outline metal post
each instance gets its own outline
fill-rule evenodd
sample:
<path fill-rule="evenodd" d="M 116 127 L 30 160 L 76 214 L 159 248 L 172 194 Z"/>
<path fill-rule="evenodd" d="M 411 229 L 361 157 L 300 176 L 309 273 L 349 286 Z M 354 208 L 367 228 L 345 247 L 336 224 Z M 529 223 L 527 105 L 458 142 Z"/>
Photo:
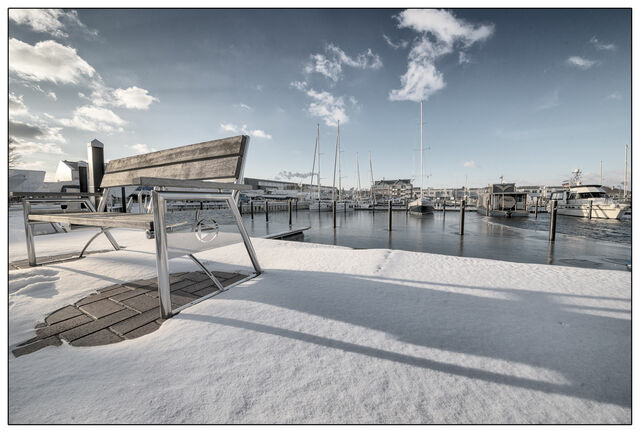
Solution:
<path fill-rule="evenodd" d="M 549 240 L 553 242 L 555 241 L 556 222 L 557 206 L 557 200 L 552 200 L 551 207 L 551 214 L 550 225 Z"/>
<path fill-rule="evenodd" d="M 266 199 L 264 203 L 265 209 L 265 214 L 266 222 L 270 221 L 269 220 L 269 205 L 267 200 Z"/>
<path fill-rule="evenodd" d="M 539 197 L 536 197 L 535 202 L 535 208 L 534 213 L 535 215 L 535 219 L 537 219 L 538 209 L 539 201 Z"/>
<path fill-rule="evenodd" d="M 161 317 L 165 319 L 171 317 L 171 302 L 168 255 L 167 238 L 165 223 L 166 201 L 159 195 L 158 191 L 153 190 L 152 195 L 154 202 L 154 226 L 156 246 L 156 260 L 158 280 L 158 288 L 160 304 Z"/>
<path fill-rule="evenodd" d="M 37 266 L 35 249 L 34 242 L 33 230 L 31 225 L 29 221 L 29 215 L 31 208 L 30 204 L 27 200 L 23 200 L 23 211 L 25 228 L 26 242 L 29 264 L 31 266 Z"/>
<path fill-rule="evenodd" d="M 293 225 L 292 224 L 292 203 L 291 198 L 288 202 L 288 210 L 289 222 L 289 226 Z"/>
<path fill-rule="evenodd" d="M 443 201 L 442 206 L 443 216 L 444 214 L 445 211 L 446 213 L 446 203 L 447 202 Z"/>
<path fill-rule="evenodd" d="M 460 211 L 460 225 L 459 234 L 462 236 L 464 233 L 464 222 L 465 214 L 466 200 L 462 200 L 461 202 Z"/>
<path fill-rule="evenodd" d="M 591 220 L 592 218 L 592 210 L 593 200 L 590 200 L 589 203 L 589 212 L 588 219 Z"/>
<path fill-rule="evenodd" d="M 298 209 L 298 200 L 296 197 L 295 202 L 295 211 L 297 215 Z"/>
<path fill-rule="evenodd" d="M 333 227 L 336 228 L 336 200 L 332 200 L 332 205 L 333 223 Z"/>
<path fill-rule="evenodd" d="M 250 210 L 251 218 L 253 221 L 254 217 L 254 205 L 253 200 L 250 200 Z"/>
<path fill-rule="evenodd" d="M 391 231 L 392 229 L 392 202 L 390 199 L 388 202 L 388 231 Z"/>
<path fill-rule="evenodd" d="M 122 213 L 126 213 L 126 199 L 125 201 L 126 196 L 125 187 L 121 187 L 121 202 L 122 206 L 121 211 Z"/>

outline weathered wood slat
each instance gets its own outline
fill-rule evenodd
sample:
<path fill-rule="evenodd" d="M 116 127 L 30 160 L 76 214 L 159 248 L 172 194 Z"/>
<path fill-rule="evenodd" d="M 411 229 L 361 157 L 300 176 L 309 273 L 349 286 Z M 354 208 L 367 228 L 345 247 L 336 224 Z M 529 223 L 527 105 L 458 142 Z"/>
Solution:
<path fill-rule="evenodd" d="M 159 186 L 178 187 L 193 188 L 212 189 L 235 190 L 249 190 L 253 188 L 249 185 L 217 182 L 213 182 L 194 180 L 186 180 L 165 178 L 153 177 L 142 177 L 138 178 L 133 178 L 131 185 L 150 186 Z"/>
<path fill-rule="evenodd" d="M 110 161 L 106 166 L 105 174 L 150 167 L 170 165 L 178 163 L 206 159 L 212 159 L 230 156 L 244 156 L 248 136 L 237 136 L 222 139 L 209 141 L 185 146 L 153 152 L 146 154 L 122 158 Z"/>
<path fill-rule="evenodd" d="M 179 163 L 157 167 L 148 167 L 105 174 L 101 183 L 101 188 L 131 185 L 134 178 L 147 177 L 158 177 L 160 174 L 163 178 L 189 180 L 216 179 L 235 178 L 239 178 L 242 162 L 242 158 L 238 156 Z"/>
<path fill-rule="evenodd" d="M 153 218 L 153 214 L 126 214 L 102 212 L 83 212 L 79 213 L 72 213 L 29 215 L 29 220 L 35 222 L 54 222 L 74 224 L 86 226 L 118 228 L 129 228 L 147 230 L 152 229 Z"/>

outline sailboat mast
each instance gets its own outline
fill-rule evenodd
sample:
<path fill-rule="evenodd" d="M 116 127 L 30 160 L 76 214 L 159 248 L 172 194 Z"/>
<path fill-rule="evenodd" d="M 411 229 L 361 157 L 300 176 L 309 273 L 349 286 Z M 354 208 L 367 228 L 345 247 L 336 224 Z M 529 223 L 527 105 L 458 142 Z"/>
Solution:
<path fill-rule="evenodd" d="M 312 190 L 314 181 L 315 170 L 317 151 L 317 145 L 318 147 L 317 137 L 316 140 L 314 150 L 313 164 L 312 167 L 310 183 L 310 190 L 309 190 L 312 194 Z"/>
<path fill-rule="evenodd" d="M 373 190 L 374 184 L 374 180 L 372 166 L 371 152 L 369 152 L 369 163 L 370 167 L 371 185 L 370 190 L 371 200 L 374 201 L 374 194 Z"/>
<path fill-rule="evenodd" d="M 321 197 L 320 190 L 321 189 L 320 182 L 320 159 L 319 128 L 319 122 L 317 125 L 317 135 L 316 140 L 317 146 L 316 144 L 317 154 L 318 167 L 317 176 L 317 182 L 318 198 L 319 202 Z"/>
<path fill-rule="evenodd" d="M 360 191 L 361 187 L 360 180 L 359 163 L 358 156 L 358 152 L 356 152 L 356 159 L 357 177 L 357 187 L 358 199 L 360 196 Z"/>
<path fill-rule="evenodd" d="M 341 172 L 341 148 L 340 133 L 339 120 L 338 122 L 337 142 L 338 156 L 338 200 L 342 200 L 342 188 L 341 181 L 342 177 Z"/>
<path fill-rule="evenodd" d="M 332 201 L 335 200 L 335 196 L 336 176 L 336 170 L 338 158 L 338 138 L 336 138 L 336 143 L 334 161 L 333 184 L 332 182 Z M 338 132 L 339 130 L 339 120 L 338 122 Z"/>
<path fill-rule="evenodd" d="M 626 198 L 627 196 L 627 170 L 628 162 L 627 158 L 628 150 L 628 144 L 625 144 L 625 161 L 624 180 L 624 190 L 623 197 Z"/>
<path fill-rule="evenodd" d="M 420 100 L 420 181 L 421 179 L 420 188 L 420 198 L 423 199 L 423 119 L 423 102 L 424 101 Z"/>

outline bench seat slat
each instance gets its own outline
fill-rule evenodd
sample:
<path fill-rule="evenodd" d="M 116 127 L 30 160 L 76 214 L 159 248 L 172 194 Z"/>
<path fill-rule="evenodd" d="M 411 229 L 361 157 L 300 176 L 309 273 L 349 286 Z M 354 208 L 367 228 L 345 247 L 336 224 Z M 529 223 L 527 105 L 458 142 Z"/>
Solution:
<path fill-rule="evenodd" d="M 57 213 L 29 215 L 29 221 L 34 222 L 49 222 L 66 223 L 87 226 L 113 228 L 127 228 L 147 230 L 152 230 L 153 214 L 122 214 L 110 212 L 79 212 L 77 213 Z"/>
<path fill-rule="evenodd" d="M 180 187 L 192 188 L 211 189 L 216 190 L 220 189 L 225 190 L 248 190 L 252 189 L 251 185 L 217 182 L 213 182 L 194 180 L 188 180 L 174 179 L 155 177 L 141 177 L 132 179 L 132 185 L 147 186 L 157 186 Z"/>

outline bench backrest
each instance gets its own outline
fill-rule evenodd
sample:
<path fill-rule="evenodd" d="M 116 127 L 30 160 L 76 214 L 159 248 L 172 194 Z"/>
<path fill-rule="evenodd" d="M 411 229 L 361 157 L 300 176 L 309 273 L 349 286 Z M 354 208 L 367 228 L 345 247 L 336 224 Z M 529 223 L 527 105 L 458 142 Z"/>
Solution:
<path fill-rule="evenodd" d="M 249 139 L 246 135 L 232 137 L 210 141 L 128 157 L 112 160 L 108 163 L 100 187 L 105 188 L 132 185 L 132 179 L 143 177 L 154 177 L 185 180 L 215 180 L 219 182 L 230 182 L 241 183 L 243 179 L 243 171 Z"/>

